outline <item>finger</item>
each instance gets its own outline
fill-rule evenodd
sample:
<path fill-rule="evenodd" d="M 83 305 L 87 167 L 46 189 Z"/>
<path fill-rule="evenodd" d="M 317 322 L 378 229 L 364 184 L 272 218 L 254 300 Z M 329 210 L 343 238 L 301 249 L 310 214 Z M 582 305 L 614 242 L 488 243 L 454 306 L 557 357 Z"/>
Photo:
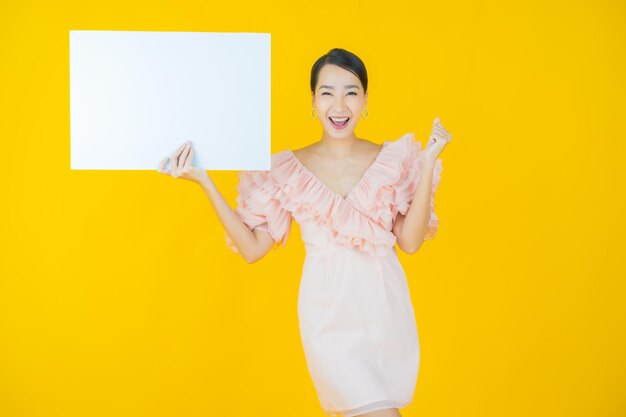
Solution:
<path fill-rule="evenodd" d="M 436 129 L 440 129 L 441 131 L 446 133 L 449 134 L 449 133 L 445 127 L 441 124 L 439 119 L 438 116 L 435 120 L 435 121 L 433 124 L 433 130 Z"/>
<path fill-rule="evenodd" d="M 433 130 L 438 129 L 436 130 L 440 130 L 446 132 L 447 132 L 447 130 L 443 125 L 439 124 L 433 126 Z"/>
<path fill-rule="evenodd" d="M 185 168 L 190 169 L 192 168 L 192 162 L 194 154 L 194 151 L 192 146 L 190 144 L 190 148 L 189 155 L 186 161 L 185 162 Z"/>
<path fill-rule="evenodd" d="M 447 137 L 451 136 L 449 132 L 443 128 L 437 127 L 436 126 L 433 130 L 433 132 L 435 132 L 443 137 Z"/>
<path fill-rule="evenodd" d="M 438 134 L 445 134 L 445 130 L 443 130 L 443 128 L 436 126 L 434 128 L 433 126 L 432 132 Z"/>
<path fill-rule="evenodd" d="M 185 144 L 182 144 L 177 150 L 172 157 L 171 164 L 171 173 L 173 177 L 177 177 L 178 161 L 178 159 L 184 148 Z"/>
<path fill-rule="evenodd" d="M 440 134 L 441 134 L 442 137 L 446 138 L 450 138 L 451 136 L 451 135 L 448 131 L 444 129 L 445 130 L 442 130 Z"/>
<path fill-rule="evenodd" d="M 431 138 L 435 139 L 438 141 L 446 140 L 447 141 L 452 136 L 446 132 L 443 132 L 437 129 L 434 129 L 431 135 Z"/>
<path fill-rule="evenodd" d="M 182 172 L 186 165 L 191 146 L 188 141 L 186 142 L 179 161 L 178 170 L 178 175 L 182 174 Z"/>
<path fill-rule="evenodd" d="M 170 171 L 165 169 L 165 165 L 166 166 L 169 159 L 169 157 L 165 157 L 160 163 L 158 168 L 158 172 L 164 174 L 169 174 Z"/>
<path fill-rule="evenodd" d="M 445 136 L 437 132 L 433 132 L 431 135 L 431 138 L 434 139 L 441 140 Z"/>

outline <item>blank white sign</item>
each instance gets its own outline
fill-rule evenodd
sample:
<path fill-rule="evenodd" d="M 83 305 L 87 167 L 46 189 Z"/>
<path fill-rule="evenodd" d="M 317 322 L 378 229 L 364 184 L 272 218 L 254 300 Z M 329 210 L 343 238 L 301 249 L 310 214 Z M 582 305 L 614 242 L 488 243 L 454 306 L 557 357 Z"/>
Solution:
<path fill-rule="evenodd" d="M 170 32 L 70 30 L 70 120 L 71 170 L 156 170 L 161 160 L 172 153 L 187 140 L 192 140 L 194 152 L 193 165 L 206 170 L 270 170 L 270 67 L 271 45 L 270 33 Z"/>

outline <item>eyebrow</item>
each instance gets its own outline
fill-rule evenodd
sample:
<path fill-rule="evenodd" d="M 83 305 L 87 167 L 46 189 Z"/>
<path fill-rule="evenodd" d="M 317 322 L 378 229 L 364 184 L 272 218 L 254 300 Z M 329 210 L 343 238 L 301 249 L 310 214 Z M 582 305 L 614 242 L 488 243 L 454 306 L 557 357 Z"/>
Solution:
<path fill-rule="evenodd" d="M 326 88 L 330 89 L 334 89 L 334 87 L 333 86 L 325 85 L 321 85 L 319 88 L 319 89 Z M 345 85 L 344 88 L 360 88 L 356 85 Z"/>

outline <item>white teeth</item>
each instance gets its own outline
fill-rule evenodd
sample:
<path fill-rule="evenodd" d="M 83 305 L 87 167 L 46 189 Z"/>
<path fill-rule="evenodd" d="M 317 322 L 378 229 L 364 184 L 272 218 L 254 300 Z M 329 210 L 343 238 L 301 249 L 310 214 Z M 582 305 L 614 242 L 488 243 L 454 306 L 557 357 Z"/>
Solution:
<path fill-rule="evenodd" d="M 331 117 L 332 120 L 338 123 L 341 123 L 349 119 L 348 118 L 348 117 L 341 118 L 337 118 Z"/>

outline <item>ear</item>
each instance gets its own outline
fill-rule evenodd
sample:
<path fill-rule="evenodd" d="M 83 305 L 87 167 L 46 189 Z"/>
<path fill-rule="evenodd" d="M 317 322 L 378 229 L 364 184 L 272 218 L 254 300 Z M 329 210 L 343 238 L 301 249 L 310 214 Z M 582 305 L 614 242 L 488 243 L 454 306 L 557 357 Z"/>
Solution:
<path fill-rule="evenodd" d="M 312 91 L 312 104 L 314 107 L 315 101 L 315 95 Z"/>

